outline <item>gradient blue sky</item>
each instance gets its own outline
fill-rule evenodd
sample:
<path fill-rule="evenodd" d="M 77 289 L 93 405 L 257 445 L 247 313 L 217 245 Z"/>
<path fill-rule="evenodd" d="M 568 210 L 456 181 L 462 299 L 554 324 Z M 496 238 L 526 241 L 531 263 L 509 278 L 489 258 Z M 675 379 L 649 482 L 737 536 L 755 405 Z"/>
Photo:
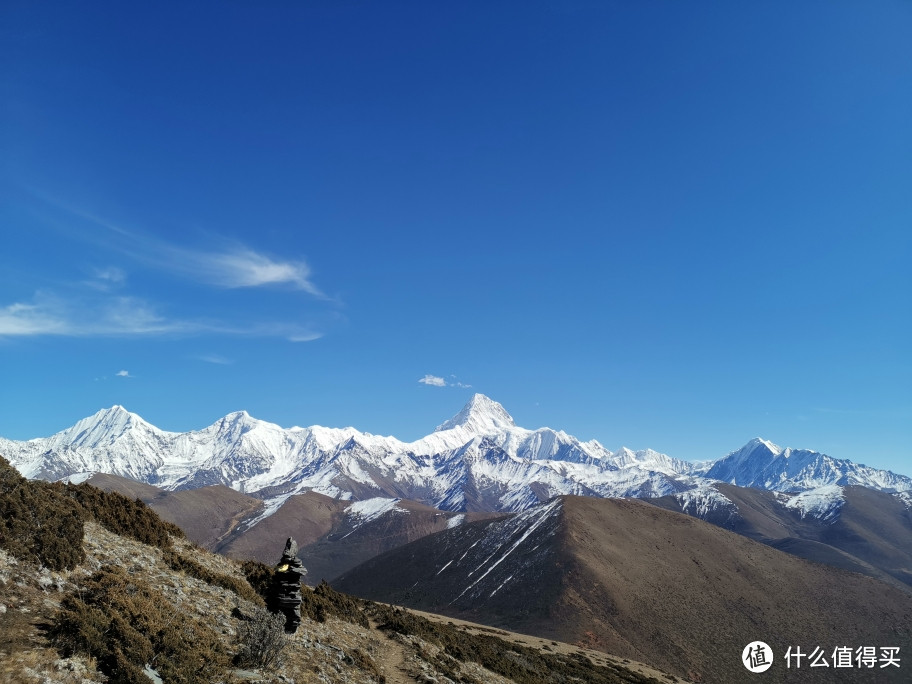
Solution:
<path fill-rule="evenodd" d="M 756 436 L 912 474 L 912 404 L 912 5 L 908 2 L 323 2 L 37 3 L 6 1 L 0 10 L 0 231 L 0 435 L 17 440 L 47 435 L 116 402 L 166 430 L 199 429 L 234 409 L 286 426 L 324 424 L 416 439 L 456 412 L 475 390 L 501 401 L 523 427 L 551 426 L 616 447 L 653 448 L 686 459 L 718 458 Z"/>

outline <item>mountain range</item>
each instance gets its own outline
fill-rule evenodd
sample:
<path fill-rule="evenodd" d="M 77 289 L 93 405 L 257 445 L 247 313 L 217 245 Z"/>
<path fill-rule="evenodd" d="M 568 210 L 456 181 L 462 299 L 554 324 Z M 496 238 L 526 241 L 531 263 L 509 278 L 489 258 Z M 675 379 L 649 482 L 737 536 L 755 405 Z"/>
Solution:
<path fill-rule="evenodd" d="M 50 437 L 22 441 L 0 440 L 0 451 L 25 477 L 77 481 L 98 473 L 117 475 L 173 492 L 219 484 L 264 501 L 263 519 L 278 510 L 290 496 L 311 491 L 337 499 L 361 500 L 380 497 L 411 500 L 446 512 L 521 511 L 560 495 L 653 498 L 671 495 L 718 498 L 725 496 L 706 487 L 716 481 L 786 493 L 785 505 L 800 508 L 812 516 L 832 514 L 842 487 L 855 485 L 895 494 L 912 491 L 912 478 L 806 450 L 781 448 L 759 437 L 718 460 L 694 463 L 649 450 L 633 451 L 624 447 L 612 452 L 594 440 L 586 441 L 548 427 L 531 430 L 517 426 L 503 406 L 482 394 L 475 394 L 459 413 L 424 437 L 411 443 L 350 428 L 302 427 L 284 428 L 252 417 L 244 411 L 230 414 L 202 430 L 180 433 L 163 431 L 118 405 L 99 412 Z"/>

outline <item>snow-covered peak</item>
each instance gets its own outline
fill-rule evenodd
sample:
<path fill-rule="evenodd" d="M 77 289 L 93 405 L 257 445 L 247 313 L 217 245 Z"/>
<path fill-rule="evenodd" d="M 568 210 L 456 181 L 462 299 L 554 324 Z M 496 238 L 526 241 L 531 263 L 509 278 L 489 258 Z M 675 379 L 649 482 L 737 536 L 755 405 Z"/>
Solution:
<path fill-rule="evenodd" d="M 782 448 L 770 441 L 759 437 L 750 440 L 739 452 L 753 452 L 760 448 L 764 448 L 774 455 L 777 455 L 783 452 Z"/>
<path fill-rule="evenodd" d="M 463 427 L 477 434 L 485 434 L 504 429 L 516 427 L 512 417 L 501 404 L 482 394 L 476 393 L 457 415 L 437 427 L 435 432 L 441 432 L 459 427 Z"/>
<path fill-rule="evenodd" d="M 52 445 L 65 444 L 72 447 L 86 447 L 91 448 L 111 444 L 135 428 L 147 428 L 151 430 L 157 430 L 137 415 L 128 411 L 120 405 L 116 405 L 110 408 L 101 410 L 91 416 L 81 420 L 71 427 L 55 435 L 51 439 Z"/>
<path fill-rule="evenodd" d="M 245 410 L 241 410 L 227 414 L 215 423 L 221 427 L 232 426 L 247 428 L 252 428 L 263 422 L 253 417 Z"/>

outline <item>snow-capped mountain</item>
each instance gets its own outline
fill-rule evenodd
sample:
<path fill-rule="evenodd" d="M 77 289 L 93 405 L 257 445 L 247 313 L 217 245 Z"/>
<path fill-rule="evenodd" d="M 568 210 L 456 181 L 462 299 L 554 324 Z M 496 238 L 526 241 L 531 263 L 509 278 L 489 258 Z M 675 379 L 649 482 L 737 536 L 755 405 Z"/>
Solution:
<path fill-rule="evenodd" d="M 477 393 L 456 416 L 441 424 L 434 432 L 412 443 L 361 432 L 353 428 L 298 427 L 286 428 L 253 418 L 244 411 L 230 414 L 203 430 L 181 433 L 162 431 L 119 405 L 102 411 L 51 437 L 19 442 L 0 440 L 0 452 L 26 477 L 55 480 L 93 472 L 115 474 L 174 491 L 219 483 L 267 500 L 267 516 L 293 494 L 311 490 L 341 499 L 407 498 L 449 511 L 520 511 L 558 495 L 571 494 L 605 497 L 655 497 L 672 494 L 690 497 L 694 506 L 710 481 L 721 481 L 785 492 L 801 492 L 829 485 L 857 484 L 891 492 L 912 491 L 912 479 L 808 451 L 783 449 L 759 439 L 715 462 L 691 463 L 652 451 L 608 450 L 595 440 L 584 442 L 562 431 L 544 427 L 533 431 L 518 426 L 501 404 Z"/>
<path fill-rule="evenodd" d="M 809 517 L 831 523 L 837 520 L 845 500 L 844 487 L 859 486 L 883 492 L 907 496 L 912 489 L 912 478 L 845 460 L 836 459 L 815 451 L 780 447 L 769 441 L 755 438 L 739 449 L 718 460 L 694 469 L 695 474 L 702 476 L 702 480 L 693 489 L 673 495 L 684 512 L 705 519 L 713 518 L 720 521 L 725 514 L 734 521 L 738 507 L 711 483 L 720 482 L 776 492 L 778 501 L 787 507 L 799 511 L 802 517 Z"/>
<path fill-rule="evenodd" d="M 733 484 L 783 492 L 804 491 L 828 485 L 850 486 L 857 485 L 888 492 L 906 491 L 910 489 L 910 478 L 887 471 L 872 468 L 846 460 L 839 460 L 818 452 L 802 449 L 782 448 L 768 441 L 756 438 L 740 449 L 713 463 L 704 473 L 707 478 Z"/>

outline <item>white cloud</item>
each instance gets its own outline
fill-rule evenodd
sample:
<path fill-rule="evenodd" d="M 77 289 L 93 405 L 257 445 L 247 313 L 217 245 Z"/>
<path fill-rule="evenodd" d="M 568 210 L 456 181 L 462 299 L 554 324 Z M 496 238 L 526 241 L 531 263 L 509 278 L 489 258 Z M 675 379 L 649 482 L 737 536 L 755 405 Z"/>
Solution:
<path fill-rule="evenodd" d="M 126 271 L 118 265 L 100 265 L 89 269 L 80 281 L 56 282 L 52 290 L 39 291 L 31 298 L 0 302 L 0 336 L 130 336 L 218 334 L 238 336 L 283 338 L 292 342 L 308 342 L 321 338 L 328 319 L 326 312 L 313 312 L 308 319 L 295 324 L 295 312 L 268 314 L 274 307 L 224 306 L 221 318 L 212 316 L 213 308 L 202 309 L 184 287 L 180 300 L 155 301 L 128 295 Z M 238 242 L 211 235 L 203 247 L 180 245 L 151 234 L 124 228 L 39 194 L 43 200 L 66 212 L 66 220 L 61 222 L 68 234 L 97 247 L 99 253 L 114 251 L 170 280 L 178 276 L 194 282 L 224 289 L 251 289 L 273 287 L 297 290 L 328 304 L 339 304 L 336 300 L 325 295 L 314 283 L 309 265 L 302 259 L 271 256 Z M 162 287 L 153 291 L 164 297 L 178 291 L 175 287 Z"/>
<path fill-rule="evenodd" d="M 275 259 L 239 243 L 216 237 L 212 239 L 219 244 L 210 249 L 195 249 L 172 244 L 149 234 L 126 229 L 86 212 L 54 202 L 58 207 L 110 231 L 103 243 L 106 247 L 115 249 L 142 263 L 212 285 L 232 289 L 279 285 L 289 285 L 321 299 L 330 299 L 312 282 L 310 266 L 302 259 L 288 260 Z"/>
<path fill-rule="evenodd" d="M 303 260 L 291 261 L 277 261 L 243 246 L 237 246 L 230 251 L 218 252 L 196 252 L 172 248 L 170 251 L 177 252 L 187 265 L 191 266 L 192 271 L 213 284 L 228 288 L 240 288 L 282 284 L 289 284 L 317 297 L 324 297 L 323 293 L 314 285 L 310 278 L 311 272 L 309 267 Z"/>
<path fill-rule="evenodd" d="M 319 339 L 324 336 L 322 333 L 304 332 L 296 333 L 291 334 L 286 338 L 292 342 L 310 342 Z"/>
<path fill-rule="evenodd" d="M 116 373 L 116 377 L 130 378 L 134 377 L 126 370 L 121 370 Z"/>
<path fill-rule="evenodd" d="M 0 335 L 13 336 L 67 334 L 68 325 L 58 317 L 34 304 L 15 303 L 0 310 Z"/>
<path fill-rule="evenodd" d="M 455 375 L 450 375 L 451 380 L 449 381 L 442 377 L 426 374 L 423 378 L 419 379 L 418 382 L 426 385 L 438 387 L 447 387 L 470 388 L 473 386 L 461 382 L 457 380 Z"/>
<path fill-rule="evenodd" d="M 62 297 L 46 292 L 37 292 L 31 302 L 17 302 L 0 309 L 0 337 L 23 337 L 41 335 L 57 335 L 67 337 L 182 335 L 213 333 L 235 335 L 274 336 L 269 328 L 227 326 L 216 322 L 169 319 L 147 301 L 133 297 L 117 297 L 97 294 L 90 297 Z M 288 327 L 282 327 L 280 337 L 288 334 Z"/>
<path fill-rule="evenodd" d="M 199 360 L 208 363 L 219 365 L 231 365 L 235 363 L 235 361 L 219 355 L 212 354 L 208 355 L 204 355 L 196 357 Z"/>
<path fill-rule="evenodd" d="M 94 275 L 97 280 L 118 284 L 124 282 L 126 278 L 126 274 L 122 269 L 115 267 L 109 267 L 101 269 L 95 269 Z"/>
<path fill-rule="evenodd" d="M 171 319 L 159 312 L 153 304 L 139 298 L 98 294 L 88 297 L 60 297 L 48 292 L 38 292 L 30 302 L 17 302 L 0 309 L 0 337 L 9 336 L 18 337 L 48 335 L 79 337 L 108 336 L 137 336 L 213 334 L 255 337 L 282 337 L 292 341 L 309 341 L 319 338 L 322 334 L 309 328 L 286 324 L 227 324 L 219 321 Z"/>
<path fill-rule="evenodd" d="M 89 280 L 83 281 L 82 284 L 96 290 L 107 292 L 123 285 L 126 280 L 126 274 L 121 268 L 113 267 L 99 268 L 93 269 L 92 276 Z"/>

